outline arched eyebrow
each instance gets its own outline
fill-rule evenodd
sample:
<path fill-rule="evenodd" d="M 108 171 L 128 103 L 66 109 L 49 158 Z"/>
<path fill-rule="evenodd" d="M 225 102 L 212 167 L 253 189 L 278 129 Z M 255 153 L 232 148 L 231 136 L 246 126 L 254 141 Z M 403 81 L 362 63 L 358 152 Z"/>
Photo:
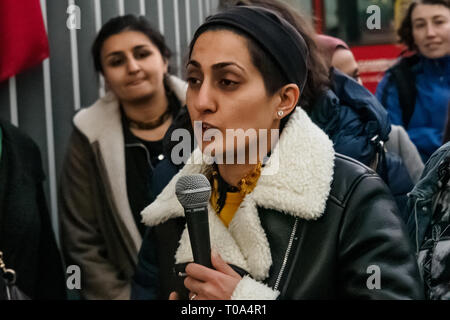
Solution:
<path fill-rule="evenodd" d="M 416 18 L 412 20 L 413 23 L 418 22 L 424 22 L 427 20 L 425 18 L 421 17 L 417 18 Z"/>
<path fill-rule="evenodd" d="M 441 14 L 439 14 L 431 16 L 431 18 L 432 20 L 440 18 L 445 18 L 445 16 Z M 413 22 L 424 21 L 427 19 L 423 17 L 419 17 L 415 19 L 414 18 Z"/>
<path fill-rule="evenodd" d="M 214 70 L 218 70 L 229 66 L 234 66 L 238 68 L 242 71 L 245 72 L 244 68 L 243 68 L 239 65 L 237 63 L 231 62 L 220 62 L 220 63 L 213 64 L 211 68 Z M 198 61 L 194 60 L 189 60 L 187 64 L 186 63 L 186 67 L 190 65 L 195 66 L 193 67 L 200 68 L 201 70 L 201 65 Z"/>
<path fill-rule="evenodd" d="M 445 18 L 447 17 L 441 14 L 437 14 L 437 15 L 432 16 L 432 19 Z"/>
<path fill-rule="evenodd" d="M 245 71 L 241 66 L 236 63 L 232 62 L 219 62 L 221 63 L 214 64 L 212 67 L 213 70 L 216 70 L 228 67 L 229 66 L 234 66 L 238 68 L 242 71 L 245 72 Z"/>
<path fill-rule="evenodd" d="M 194 60 L 189 60 L 186 65 L 187 68 L 190 65 L 194 66 L 194 67 L 202 69 L 201 68 L 201 67 L 200 63 Z"/>
<path fill-rule="evenodd" d="M 106 58 L 110 56 L 119 55 L 123 53 L 123 51 L 114 51 L 109 53 L 104 57 Z M 135 50 L 138 50 L 144 48 L 148 48 L 149 46 L 144 44 L 142 45 L 138 45 L 132 48 L 133 52 Z"/>

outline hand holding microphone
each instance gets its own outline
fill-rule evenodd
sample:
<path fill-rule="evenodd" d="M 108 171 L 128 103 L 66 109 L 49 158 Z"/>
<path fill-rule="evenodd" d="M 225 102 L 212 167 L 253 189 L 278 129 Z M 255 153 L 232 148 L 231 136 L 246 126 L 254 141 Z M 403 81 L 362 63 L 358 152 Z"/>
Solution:
<path fill-rule="evenodd" d="M 189 264 L 186 269 L 187 277 L 184 283 L 186 287 L 191 293 L 188 299 L 210 299 L 219 300 L 230 299 L 234 290 L 242 277 L 236 272 L 223 260 L 217 252 L 213 255 L 213 261 L 211 261 L 211 255 L 210 238 L 208 218 L 208 204 L 211 192 L 211 187 L 207 178 L 201 174 L 181 176 L 176 183 L 176 194 L 179 201 L 184 209 L 195 264 L 203 265 L 209 269 L 193 264 Z M 178 294 L 173 291 L 169 298 L 172 300 L 178 299 Z M 206 291 L 201 289 L 205 286 L 208 286 L 210 290 Z M 209 295 L 204 295 L 207 291 Z"/>

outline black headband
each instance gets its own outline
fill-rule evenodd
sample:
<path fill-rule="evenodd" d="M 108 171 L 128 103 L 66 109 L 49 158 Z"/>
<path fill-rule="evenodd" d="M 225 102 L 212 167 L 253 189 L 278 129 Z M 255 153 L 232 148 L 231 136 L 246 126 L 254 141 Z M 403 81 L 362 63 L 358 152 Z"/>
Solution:
<path fill-rule="evenodd" d="M 212 25 L 222 25 L 234 27 L 248 35 L 262 47 L 265 51 L 271 55 L 288 81 L 297 84 L 302 93 L 306 83 L 307 75 L 307 59 L 309 52 L 308 48 L 303 38 L 292 25 L 273 11 L 261 7 L 235 6 L 223 12 L 218 13 L 207 18 L 203 24 L 199 27 L 194 35 L 191 50 L 196 39 Z"/>

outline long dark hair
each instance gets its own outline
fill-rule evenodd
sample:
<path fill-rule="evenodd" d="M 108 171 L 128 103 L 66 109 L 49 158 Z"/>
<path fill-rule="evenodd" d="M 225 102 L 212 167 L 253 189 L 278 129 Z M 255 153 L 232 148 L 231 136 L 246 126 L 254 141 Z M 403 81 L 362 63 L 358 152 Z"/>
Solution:
<path fill-rule="evenodd" d="M 103 25 L 96 38 L 92 46 L 91 52 L 93 56 L 95 71 L 103 73 L 103 68 L 101 62 L 101 50 L 104 43 L 110 36 L 126 31 L 136 31 L 141 32 L 147 36 L 150 40 L 158 49 L 165 60 L 168 62 L 171 56 L 171 51 L 165 42 L 164 36 L 159 31 L 153 27 L 145 17 L 128 14 L 129 15 L 119 16 L 111 19 Z"/>
<path fill-rule="evenodd" d="M 414 41 L 412 23 L 412 13 L 416 6 L 420 4 L 433 5 L 442 5 L 450 9 L 450 0 L 414 0 L 408 8 L 400 26 L 397 32 L 400 38 L 400 42 L 405 44 L 409 50 L 413 51 L 417 49 L 417 47 Z"/>

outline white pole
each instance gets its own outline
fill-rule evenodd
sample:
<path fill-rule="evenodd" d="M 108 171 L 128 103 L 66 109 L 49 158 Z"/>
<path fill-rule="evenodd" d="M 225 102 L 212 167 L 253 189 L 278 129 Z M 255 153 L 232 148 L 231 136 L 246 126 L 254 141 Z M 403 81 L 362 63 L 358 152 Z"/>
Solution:
<path fill-rule="evenodd" d="M 100 31 L 102 24 L 101 9 L 101 5 L 100 0 L 94 0 L 94 6 L 95 20 L 96 34 Z M 105 95 L 105 85 L 103 76 L 99 73 L 99 96 L 102 97 Z"/>
<path fill-rule="evenodd" d="M 203 14 L 203 0 L 198 0 L 199 14 L 199 22 L 200 26 L 202 24 L 204 19 Z"/>
<path fill-rule="evenodd" d="M 119 3 L 119 15 L 121 16 L 125 15 L 125 7 L 124 0 L 119 0 L 118 5 Z"/>
<path fill-rule="evenodd" d="M 11 123 L 17 126 L 19 125 L 18 114 L 17 93 L 16 82 L 16 78 L 14 77 L 10 77 L 9 80 L 9 87 L 10 107 L 10 113 Z"/>
<path fill-rule="evenodd" d="M 44 94 L 45 108 L 46 130 L 48 162 L 49 177 L 50 197 L 50 202 L 52 226 L 53 228 L 58 246 L 60 245 L 59 234 L 58 212 L 57 197 L 56 165 L 55 158 L 54 135 L 53 117 L 52 108 L 51 82 L 50 65 L 50 61 L 48 58 L 43 61 Z M 47 10 L 45 0 L 40 0 L 42 13 L 43 14 L 46 30 L 48 30 L 47 19 Z"/>
<path fill-rule="evenodd" d="M 179 15 L 179 13 L 178 0 L 173 0 L 174 8 L 175 31 L 175 41 L 176 67 L 178 75 L 179 76 L 181 76 L 181 53 L 180 36 Z"/>
<path fill-rule="evenodd" d="M 146 11 L 145 0 L 140 0 L 140 15 L 144 16 L 146 15 Z"/>
<path fill-rule="evenodd" d="M 187 43 L 188 45 L 191 39 L 191 22 L 190 5 L 190 0 L 185 0 L 186 16 L 186 35 Z"/>
<path fill-rule="evenodd" d="M 163 4 L 162 0 L 158 0 L 158 9 L 159 27 L 159 31 L 162 33 L 160 34 L 164 34 L 164 15 Z"/>
<path fill-rule="evenodd" d="M 79 70 L 78 52 L 76 28 L 72 28 L 70 31 L 71 56 L 72 64 L 73 91 L 74 99 L 74 109 L 78 111 L 81 107 L 80 96 Z M 75 5 L 75 0 L 68 0 L 68 6 Z"/>

